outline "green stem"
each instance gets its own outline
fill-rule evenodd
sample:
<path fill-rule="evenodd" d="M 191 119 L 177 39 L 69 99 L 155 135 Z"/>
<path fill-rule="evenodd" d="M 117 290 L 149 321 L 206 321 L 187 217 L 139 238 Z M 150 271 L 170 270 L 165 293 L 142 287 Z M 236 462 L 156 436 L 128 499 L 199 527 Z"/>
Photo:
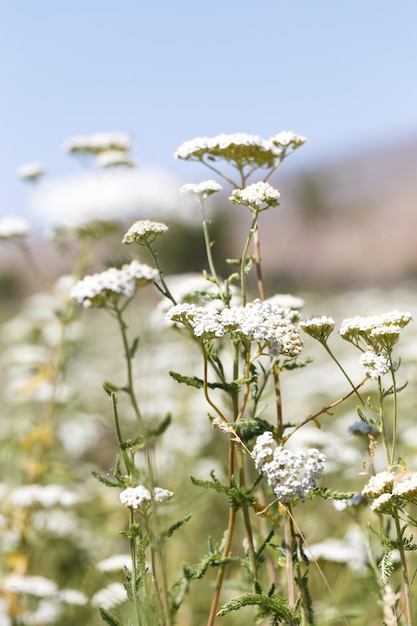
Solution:
<path fill-rule="evenodd" d="M 366 405 L 353 382 L 341 364 L 330 349 L 326 342 L 320 341 L 321 344 L 328 353 L 329 355 L 336 364 L 343 374 L 349 383 L 360 402 L 362 406 L 366 407 Z"/>
<path fill-rule="evenodd" d="M 381 378 L 379 376 L 378 380 L 379 398 L 379 415 L 381 427 L 381 435 L 387 467 L 387 469 L 391 469 L 391 456 L 389 451 L 389 447 L 384 410 L 384 396 L 382 386 Z"/>
<path fill-rule="evenodd" d="M 147 242 L 146 246 L 150 253 L 154 262 L 155 266 L 158 270 L 160 282 L 161 282 L 162 288 L 155 282 L 156 287 L 160 290 L 162 294 L 168 298 L 174 305 L 177 304 L 176 300 L 170 291 L 165 281 L 164 276 L 164 271 L 161 266 L 159 260 L 159 255 L 157 251 Z"/>
<path fill-rule="evenodd" d="M 407 626 L 413 626 L 414 622 L 412 605 L 412 601 L 411 588 L 409 579 L 404 547 L 402 539 L 402 534 L 397 510 L 393 515 L 395 521 L 396 531 L 398 542 L 398 549 L 400 554 L 400 558 L 403 582 L 404 586 L 404 592 L 406 608 L 407 622 L 408 622 Z"/>
<path fill-rule="evenodd" d="M 259 212 L 257 211 L 253 213 L 253 217 L 248 236 L 246 240 L 242 255 L 240 277 L 241 275 L 241 291 L 242 305 L 245 306 L 247 301 L 246 276 L 246 269 L 248 253 L 249 247 L 253 236 L 257 228 L 257 223 Z"/>
<path fill-rule="evenodd" d="M 393 411 L 393 417 L 392 440 L 391 465 L 395 465 L 396 449 L 396 435 L 397 431 L 398 411 L 398 397 L 396 380 L 393 362 L 392 362 L 391 353 L 389 357 L 390 361 L 390 369 L 392 378 L 393 398 L 393 404 L 394 402 Z"/>
<path fill-rule="evenodd" d="M 127 326 L 122 317 L 122 313 L 126 305 L 120 309 L 116 301 L 112 309 L 118 321 L 121 334 L 126 363 L 127 379 L 127 387 L 132 406 L 140 427 L 140 433 L 144 438 L 144 450 L 147 469 L 149 489 L 152 496 L 151 502 L 155 535 L 158 538 L 156 542 L 156 547 L 152 547 L 150 551 L 156 550 L 162 573 L 162 583 L 161 587 L 158 581 L 159 577 L 155 563 L 155 559 L 152 560 L 153 571 L 152 571 L 155 593 L 159 604 L 160 594 L 160 587 L 162 590 L 162 596 L 165 604 L 160 606 L 161 616 L 167 626 L 171 625 L 168 590 L 166 576 L 164 569 L 165 565 L 159 540 L 159 523 L 156 503 L 153 496 L 155 486 L 154 473 L 149 439 L 138 404 L 134 387 L 132 362 L 127 335 Z M 131 466 L 132 470 L 134 466 L 132 462 Z"/>
<path fill-rule="evenodd" d="M 137 626 L 142 626 L 141 615 L 140 600 L 137 591 L 136 587 L 137 575 L 137 538 L 132 531 L 135 524 L 134 511 L 130 508 L 129 515 L 129 529 L 131 532 L 130 540 L 131 560 L 132 567 L 131 582 L 131 591 L 133 600 L 134 610 L 135 617 Z"/>

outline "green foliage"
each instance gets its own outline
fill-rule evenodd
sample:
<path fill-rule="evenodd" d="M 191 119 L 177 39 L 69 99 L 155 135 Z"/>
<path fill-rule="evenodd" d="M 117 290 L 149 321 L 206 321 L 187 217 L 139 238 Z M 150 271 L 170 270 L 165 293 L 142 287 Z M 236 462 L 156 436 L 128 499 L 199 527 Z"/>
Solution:
<path fill-rule="evenodd" d="M 187 385 L 195 388 L 200 389 L 204 387 L 204 381 L 196 376 L 185 376 L 173 371 L 170 371 L 169 374 L 173 379 L 180 383 L 183 383 Z M 208 382 L 206 386 L 210 389 L 221 389 L 228 392 L 233 392 L 237 390 L 238 386 L 235 382 L 229 383 L 224 383 L 216 382 L 218 383 Z"/>
<path fill-rule="evenodd" d="M 186 524 L 192 517 L 192 515 L 188 515 L 183 518 L 177 522 L 171 525 L 167 531 L 166 534 L 167 537 L 171 537 L 176 530 L 177 530 Z"/>
<path fill-rule="evenodd" d="M 237 485 L 233 476 L 232 479 L 232 486 L 228 486 L 223 484 L 215 477 L 214 472 L 211 472 L 212 481 L 201 480 L 191 476 L 191 480 L 194 485 L 201 487 L 205 489 L 210 489 L 226 495 L 231 505 L 231 506 L 239 508 L 245 503 L 252 505 L 254 501 L 253 491 L 261 479 L 259 476 L 252 485 L 242 490 Z"/>
<path fill-rule="evenodd" d="M 279 626 L 280 623 L 287 624 L 300 624 L 300 618 L 289 606 L 287 600 L 275 594 L 271 596 L 267 596 L 262 594 L 246 594 L 233 599 L 222 606 L 217 615 L 221 617 L 229 613 L 240 609 L 246 606 L 258 606 L 259 610 L 255 618 L 257 622 L 267 617 L 271 617 L 273 626 Z"/>
<path fill-rule="evenodd" d="M 99 612 L 102 619 L 102 620 L 110 626 L 123 626 L 123 623 L 110 613 L 106 610 L 103 608 L 99 608 Z"/>
<path fill-rule="evenodd" d="M 392 562 L 393 551 L 392 548 L 388 548 L 383 554 L 378 566 L 380 570 L 382 583 L 386 584 L 389 580 L 394 570 L 394 566 Z"/>

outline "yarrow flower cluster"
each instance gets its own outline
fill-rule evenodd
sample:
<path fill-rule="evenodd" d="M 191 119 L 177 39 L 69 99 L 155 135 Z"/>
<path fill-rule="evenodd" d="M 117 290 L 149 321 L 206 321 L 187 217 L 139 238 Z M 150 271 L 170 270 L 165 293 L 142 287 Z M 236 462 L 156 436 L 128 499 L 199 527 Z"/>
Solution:
<path fill-rule="evenodd" d="M 360 363 L 363 367 L 367 376 L 372 379 L 375 380 L 389 372 L 391 366 L 389 358 L 385 354 L 379 353 L 372 351 L 366 351 L 361 355 L 360 359 Z"/>
<path fill-rule="evenodd" d="M 278 200 L 280 196 L 280 192 L 268 183 L 262 181 L 250 185 L 243 189 L 235 189 L 229 199 L 232 204 L 242 204 L 251 208 L 259 210 L 262 206 L 265 209 L 279 204 Z M 268 205 L 265 207 L 262 205 Z"/>
<path fill-rule="evenodd" d="M 300 328 L 309 335 L 322 343 L 326 343 L 329 336 L 334 329 L 335 325 L 335 321 L 331 317 L 325 316 L 315 316 L 300 322 Z"/>
<path fill-rule="evenodd" d="M 184 184 L 180 189 L 181 195 L 190 197 L 200 202 L 205 199 L 210 195 L 222 190 L 222 186 L 214 180 L 207 180 L 197 184 Z"/>
<path fill-rule="evenodd" d="M 358 316 L 352 318 L 348 318 L 343 321 L 340 328 L 340 336 L 358 347 L 362 340 L 367 348 L 371 347 L 375 352 L 384 351 L 389 351 L 398 340 L 400 331 L 412 320 L 412 315 L 408 312 L 401 312 L 397 310 L 393 310 L 379 315 L 368 316 L 364 317 Z"/>
<path fill-rule="evenodd" d="M 141 245 L 146 245 L 153 242 L 157 237 L 169 231 L 168 226 L 162 223 L 149 220 L 139 220 L 134 223 L 125 234 L 122 240 L 122 243 L 129 244 L 135 243 Z"/>
<path fill-rule="evenodd" d="M 131 167 L 135 167 L 135 163 L 131 160 L 128 154 L 125 150 L 117 149 L 119 150 L 108 150 L 104 152 L 99 152 L 96 156 L 96 162 L 99 167 L 103 168 L 107 168 L 119 166 Z"/>
<path fill-rule="evenodd" d="M 147 488 L 142 485 L 135 487 L 130 487 L 124 490 L 120 494 L 120 499 L 123 505 L 129 508 L 136 510 L 152 501 L 151 493 Z M 156 487 L 154 490 L 154 501 L 159 504 L 171 498 L 174 494 L 170 491 L 162 488 Z"/>
<path fill-rule="evenodd" d="M 206 157 L 211 161 L 222 159 L 230 161 L 240 169 L 245 166 L 250 166 L 254 169 L 258 167 L 273 168 L 277 160 L 282 160 L 289 150 L 294 150 L 305 142 L 305 138 L 297 135 L 291 131 L 285 131 L 266 140 L 257 135 L 242 133 L 227 134 L 223 133 L 214 137 L 200 137 L 184 142 L 175 153 L 173 157 L 186 160 L 197 160 L 201 161 Z"/>
<path fill-rule="evenodd" d="M 29 225 L 27 221 L 20 217 L 8 216 L 0 219 L 0 240 L 25 239 L 29 234 Z"/>
<path fill-rule="evenodd" d="M 71 291 L 71 297 L 86 308 L 93 307 L 105 307 L 111 301 L 122 296 L 129 298 L 133 297 L 137 288 L 144 286 L 154 281 L 158 275 L 158 271 L 151 267 L 136 260 L 128 264 L 124 265 L 121 269 L 111 268 L 103 272 L 87 276 L 74 285 Z"/>
<path fill-rule="evenodd" d="M 232 334 L 245 340 L 256 341 L 261 348 L 268 347 L 270 356 L 277 356 L 281 354 L 294 358 L 302 351 L 302 343 L 296 323 L 299 315 L 297 311 L 277 306 L 268 301 L 256 300 L 244 306 L 233 306 L 220 311 L 186 303 L 173 306 L 167 313 L 167 318 L 172 321 L 183 323 L 191 328 L 195 336 L 206 339 L 222 337 L 227 334 Z"/>
<path fill-rule="evenodd" d="M 299 452 L 295 453 L 281 446 L 277 446 L 273 438 L 272 432 L 268 431 L 257 437 L 256 443 L 251 454 L 258 472 L 266 477 L 269 484 L 272 488 L 279 502 L 287 505 L 297 499 L 303 500 L 312 490 L 316 488 L 317 482 L 322 476 L 326 460 L 326 456 L 315 449 L 309 449 L 307 453 Z"/>
<path fill-rule="evenodd" d="M 399 499 L 417 503 L 417 473 L 413 473 L 409 478 L 401 480 L 398 479 L 393 472 L 387 471 L 383 471 L 370 478 L 368 482 L 362 490 L 362 495 L 372 499 L 371 510 L 378 512 L 387 513 L 392 512 L 393 508 L 399 504 Z"/>
<path fill-rule="evenodd" d="M 20 179 L 30 181 L 35 181 L 45 174 L 46 170 L 45 164 L 41 162 L 32 162 L 21 165 L 17 170 L 17 174 Z"/>
<path fill-rule="evenodd" d="M 76 154 L 81 153 L 96 155 L 102 153 L 110 151 L 127 152 L 131 147 L 131 138 L 129 134 L 117 132 L 110 132 L 106 133 L 95 133 L 88 135 L 77 135 L 66 140 L 63 145 L 63 149 L 68 152 Z"/>
<path fill-rule="evenodd" d="M 18 508 L 27 508 L 35 506 L 40 506 L 46 508 L 50 508 L 58 505 L 64 507 L 70 507 L 79 502 L 79 496 L 75 493 L 59 485 L 53 484 L 47 485 L 31 484 L 21 486 L 12 491 L 9 497 L 11 504 Z"/>

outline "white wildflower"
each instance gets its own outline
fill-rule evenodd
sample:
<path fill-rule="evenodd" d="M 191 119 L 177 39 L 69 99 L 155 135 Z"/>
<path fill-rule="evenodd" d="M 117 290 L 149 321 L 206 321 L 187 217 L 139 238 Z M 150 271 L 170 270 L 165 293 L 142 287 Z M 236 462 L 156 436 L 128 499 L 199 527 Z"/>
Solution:
<path fill-rule="evenodd" d="M 368 482 L 362 490 L 362 494 L 370 498 L 376 498 L 384 493 L 390 493 L 394 484 L 395 476 L 392 472 L 387 471 L 383 471 L 373 476 L 372 476 Z"/>
<path fill-rule="evenodd" d="M 392 512 L 393 508 L 393 499 L 394 497 L 392 493 L 383 493 L 373 500 L 371 506 L 371 510 L 377 512 L 388 513 Z"/>
<path fill-rule="evenodd" d="M 265 208 L 279 205 L 280 192 L 269 184 L 270 183 L 262 182 L 255 183 L 243 189 L 235 189 L 229 199 L 234 204 L 242 204 L 251 208 L 260 209 L 263 205 L 267 205 Z"/>
<path fill-rule="evenodd" d="M 55 582 L 42 576 L 28 576 L 12 575 L 3 580 L 3 590 L 11 593 L 31 595 L 35 597 L 55 597 L 58 590 L 57 586 Z"/>
<path fill-rule="evenodd" d="M 157 487 L 155 487 L 154 492 L 154 498 L 156 503 L 160 503 L 164 502 L 172 497 L 174 494 L 173 492 L 163 488 Z"/>
<path fill-rule="evenodd" d="M 158 275 L 158 271 L 151 267 L 136 260 L 128 264 L 124 265 L 121 269 L 111 268 L 103 272 L 87 276 L 74 285 L 71 291 L 71 297 L 81 304 L 85 307 L 104 307 L 111 300 L 118 299 L 121 295 L 129 298 L 133 297 L 137 288 L 144 286 L 154 281 Z"/>
<path fill-rule="evenodd" d="M 47 485 L 32 484 L 18 487 L 11 492 L 9 499 L 12 505 L 18 508 L 28 508 L 36 505 L 46 508 L 50 508 L 58 505 L 64 507 L 69 507 L 73 506 L 79 502 L 79 496 L 75 493 L 66 489 L 60 485 L 51 484 Z"/>
<path fill-rule="evenodd" d="M 61 589 L 58 594 L 58 599 L 62 602 L 72 605 L 77 606 L 83 606 L 87 604 L 88 600 L 86 596 L 81 592 L 77 590 L 71 589 Z"/>
<path fill-rule="evenodd" d="M 17 239 L 21 239 L 26 238 L 29 234 L 29 226 L 28 222 L 24 219 L 19 217 L 11 216 L 7 216 L 0 219 L 0 240 Z"/>
<path fill-rule="evenodd" d="M 409 478 L 401 481 L 395 484 L 392 493 L 397 496 L 403 498 L 411 500 L 415 500 L 417 496 L 417 473 L 415 473 Z"/>
<path fill-rule="evenodd" d="M 244 307 L 236 306 L 223 310 L 219 315 L 222 324 L 227 332 L 233 332 L 252 341 L 256 341 L 261 348 L 267 347 L 270 355 L 275 356 L 282 354 L 293 358 L 299 355 L 302 350 L 302 343 L 299 331 L 294 323 L 298 318 L 298 312 L 277 306 L 268 301 L 255 300 Z"/>
<path fill-rule="evenodd" d="M 326 460 L 326 456 L 315 449 L 309 449 L 307 453 L 299 452 L 295 453 L 281 446 L 276 446 L 273 440 L 272 433 L 267 432 L 258 437 L 251 455 L 259 472 L 267 478 L 268 483 L 272 488 L 278 500 L 286 505 L 296 499 L 303 500 L 316 486 L 317 480 L 321 478 Z"/>
<path fill-rule="evenodd" d="M 197 184 L 184 184 L 180 189 L 181 195 L 187 196 L 199 201 L 205 200 L 208 196 L 222 190 L 222 186 L 214 180 L 207 180 Z"/>
<path fill-rule="evenodd" d="M 151 501 L 152 497 L 150 491 L 142 485 L 135 487 L 131 487 L 127 488 L 120 493 L 120 499 L 123 505 L 129 508 L 137 509 L 143 504 Z"/>
<path fill-rule="evenodd" d="M 134 243 L 141 244 L 147 244 L 152 242 L 159 236 L 169 231 L 168 226 L 162 223 L 149 220 L 138 220 L 133 224 L 125 234 L 121 243 L 130 244 Z"/>
<path fill-rule="evenodd" d="M 124 586 L 120 583 L 115 582 L 110 584 L 106 587 L 100 590 L 94 594 L 91 600 L 91 604 L 94 606 L 104 608 L 105 610 L 109 610 L 122 603 L 127 599 L 127 594 Z"/>
<path fill-rule="evenodd" d="M 131 147 L 131 139 L 130 134 L 118 132 L 106 132 L 102 133 L 95 133 L 88 135 L 80 135 L 74 136 L 66 140 L 63 145 L 64 150 L 71 153 L 75 153 L 98 154 L 102 152 L 112 151 L 127 152 Z"/>
<path fill-rule="evenodd" d="M 388 340 L 390 347 L 398 338 L 399 330 L 405 327 L 412 319 L 411 313 L 407 312 L 401 312 L 397 310 L 393 310 L 382 314 L 363 317 L 357 316 L 343 320 L 339 332 L 342 338 L 358 346 L 362 338 L 367 346 L 371 345 L 377 352 L 381 346 L 384 347 L 384 341 L 388 335 Z"/>
<path fill-rule="evenodd" d="M 18 167 L 17 172 L 18 177 L 24 180 L 35 181 L 45 174 L 46 170 L 45 164 L 41 162 L 29 162 L 31 163 L 24 164 Z"/>
<path fill-rule="evenodd" d="M 286 131 L 268 139 L 264 139 L 257 135 L 242 133 L 227 134 L 223 133 L 213 137 L 200 137 L 184 142 L 174 154 L 175 158 L 187 160 L 202 160 L 206 157 L 212 161 L 223 159 L 229 161 L 240 169 L 248 165 L 253 170 L 259 167 L 273 168 L 286 156 L 290 149 L 294 150 L 305 142 L 305 138 L 298 136 L 291 132 Z"/>
<path fill-rule="evenodd" d="M 192 328 L 193 332 L 196 337 L 201 337 L 205 339 L 215 337 L 220 338 L 225 334 L 225 330 L 220 320 L 217 310 L 203 307 L 188 303 L 185 303 L 172 306 L 167 313 L 167 319 L 174 322 L 179 322 Z"/>
<path fill-rule="evenodd" d="M 276 146 L 287 147 L 291 145 L 294 149 L 302 145 L 306 142 L 306 138 L 302 136 L 296 134 L 292 131 L 282 131 L 268 140 Z"/>
<path fill-rule="evenodd" d="M 134 167 L 135 163 L 131 160 L 126 151 L 118 149 L 120 150 L 107 150 L 103 152 L 98 153 L 96 157 L 96 162 L 98 166 L 102 168 L 117 167 L 117 166 Z"/>
<path fill-rule="evenodd" d="M 103 572 L 123 571 L 126 568 L 131 570 L 132 564 L 132 559 L 130 554 L 115 554 L 97 563 L 97 569 Z"/>
<path fill-rule="evenodd" d="M 300 322 L 300 327 L 309 335 L 315 339 L 323 343 L 327 342 L 329 336 L 333 330 L 335 325 L 335 321 L 331 317 L 325 316 L 315 316 Z"/>
<path fill-rule="evenodd" d="M 372 379 L 376 380 L 390 371 L 390 362 L 388 357 L 384 354 L 379 353 L 372 351 L 366 351 L 361 355 L 360 359 L 360 363 L 363 367 L 367 376 Z"/>

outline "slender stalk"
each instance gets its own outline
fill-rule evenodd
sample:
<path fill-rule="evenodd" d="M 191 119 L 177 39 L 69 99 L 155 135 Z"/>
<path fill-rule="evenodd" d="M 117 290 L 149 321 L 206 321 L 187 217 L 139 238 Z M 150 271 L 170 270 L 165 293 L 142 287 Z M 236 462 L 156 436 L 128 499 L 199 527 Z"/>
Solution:
<path fill-rule="evenodd" d="M 213 626 L 215 620 L 225 572 L 226 564 L 222 563 L 219 567 L 216 580 L 215 590 L 213 596 L 208 619 L 207 626 Z M 227 558 L 230 554 L 232 539 L 234 531 L 237 511 L 235 507 L 230 507 L 229 512 L 228 526 L 227 530 L 225 543 L 222 554 L 222 559 Z M 233 449 L 234 444 L 230 441 L 230 445 Z"/>
<path fill-rule="evenodd" d="M 247 301 L 246 276 L 246 267 L 249 247 L 253 236 L 257 228 L 258 212 L 254 212 L 253 217 L 248 236 L 246 240 L 242 255 L 241 264 L 240 276 L 241 280 L 241 291 L 242 305 L 245 306 Z"/>
<path fill-rule="evenodd" d="M 382 386 L 381 378 L 379 376 L 378 380 L 379 398 L 379 415 L 381 426 L 381 435 L 387 467 L 389 469 L 391 466 L 391 456 L 389 450 L 389 445 L 386 424 L 384 408 L 384 396 Z"/>
<path fill-rule="evenodd" d="M 396 509 L 393 515 L 395 523 L 397 537 L 398 539 L 398 548 L 400 556 L 401 567 L 404 591 L 407 620 L 407 626 L 413 626 L 414 624 L 411 589 L 409 578 L 405 552 L 402 540 L 402 535 L 398 513 Z"/>
<path fill-rule="evenodd" d="M 137 564 L 138 560 L 137 555 L 137 536 L 130 536 L 130 541 L 131 563 L 132 568 L 131 577 L 131 590 L 133 601 L 135 618 L 137 626 L 142 626 L 141 615 L 141 611 L 139 597 L 136 587 L 137 575 Z M 129 511 L 129 529 L 131 530 L 135 524 L 134 512 L 131 508 Z"/>
<path fill-rule="evenodd" d="M 341 371 L 349 383 L 361 404 L 362 406 L 367 407 L 363 399 L 359 393 L 358 394 L 357 386 L 355 386 L 353 382 L 341 364 L 335 356 L 331 350 L 326 342 L 320 341 L 321 344 L 338 367 Z"/>
<path fill-rule="evenodd" d="M 258 292 L 261 300 L 265 300 L 265 292 L 263 279 L 262 272 L 261 260 L 260 247 L 260 243 L 259 228 L 257 227 L 254 233 L 254 256 L 257 278 Z"/>
<path fill-rule="evenodd" d="M 155 486 L 154 473 L 152 458 L 148 435 L 143 420 L 136 396 L 133 379 L 132 357 L 131 357 L 127 335 L 127 327 L 122 315 L 123 311 L 127 304 L 123 308 L 119 308 L 117 301 L 113 305 L 113 311 L 118 321 L 121 334 L 126 365 L 127 379 L 127 387 L 132 406 L 140 427 L 140 432 L 144 439 L 144 449 L 149 487 L 152 496 L 151 503 L 154 529 L 153 540 L 155 545 L 151 545 L 151 555 L 152 575 L 155 592 L 161 615 L 165 624 L 170 625 L 171 623 L 168 592 L 164 560 L 158 538 L 155 542 L 155 537 L 159 538 L 159 524 L 157 508 L 153 495 Z M 159 582 L 158 568 L 156 567 L 155 556 L 156 551 L 162 572 L 162 583 Z M 162 602 L 160 589 L 162 589 Z"/>
<path fill-rule="evenodd" d="M 288 601 L 291 608 L 295 607 L 295 590 L 294 573 L 292 551 L 293 540 L 291 522 L 290 514 L 286 511 L 284 518 L 284 530 L 285 544 L 286 562 L 287 584 Z M 289 626 L 296 626 L 292 621 Z M 290 510 L 290 505 L 288 505 L 288 509 Z"/>
<path fill-rule="evenodd" d="M 155 282 L 155 285 L 161 292 L 164 296 L 166 296 L 174 305 L 177 304 L 176 300 L 169 289 L 164 278 L 164 271 L 161 266 L 159 260 L 159 255 L 157 251 L 147 242 L 146 246 L 149 251 L 151 255 L 157 270 L 158 270 L 160 282 L 161 282 L 162 288 Z"/>
<path fill-rule="evenodd" d="M 398 409 L 398 397 L 396 380 L 393 361 L 392 363 L 391 353 L 389 357 L 390 363 L 390 369 L 392 378 L 393 398 L 393 415 L 392 438 L 391 463 L 391 465 L 395 465 L 397 433 Z"/>

